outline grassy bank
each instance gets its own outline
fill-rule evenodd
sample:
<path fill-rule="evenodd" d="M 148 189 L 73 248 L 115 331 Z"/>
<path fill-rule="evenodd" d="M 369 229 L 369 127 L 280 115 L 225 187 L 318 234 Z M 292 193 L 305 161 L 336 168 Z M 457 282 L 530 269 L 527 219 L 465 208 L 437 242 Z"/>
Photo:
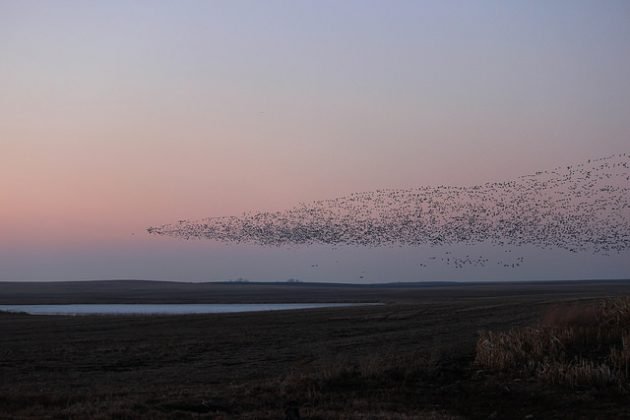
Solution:
<path fill-rule="evenodd" d="M 381 306 L 307 310 L 281 313 L 132 317 L 65 317 L 0 314 L 0 418 L 225 418 L 391 419 L 514 418 L 620 418 L 627 416 L 627 300 L 601 297 L 611 290 L 572 287 L 550 289 L 538 286 L 511 295 L 501 288 L 498 293 L 479 287 L 446 291 L 407 290 L 402 300 L 382 292 L 391 303 Z M 614 293 L 630 295 L 630 290 L 618 289 Z"/>

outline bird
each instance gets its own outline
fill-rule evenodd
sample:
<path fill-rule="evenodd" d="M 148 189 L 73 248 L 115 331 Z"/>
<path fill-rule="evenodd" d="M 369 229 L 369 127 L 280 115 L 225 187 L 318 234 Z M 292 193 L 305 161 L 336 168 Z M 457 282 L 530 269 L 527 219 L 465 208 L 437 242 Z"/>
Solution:
<path fill-rule="evenodd" d="M 441 185 L 402 189 L 380 189 L 306 203 L 275 212 L 247 211 L 240 216 L 212 217 L 195 221 L 180 220 L 176 223 L 147 228 L 148 233 L 186 239 L 207 239 L 225 243 L 252 244 L 262 246 L 297 246 L 326 245 L 335 249 L 342 246 L 379 247 L 403 246 L 408 247 L 451 247 L 463 245 L 487 244 L 503 250 L 506 257 L 515 253 L 519 247 L 531 246 L 543 249 L 559 249 L 571 253 L 589 253 L 605 255 L 629 251 L 630 247 L 630 154 L 616 154 L 545 170 L 538 170 L 517 178 L 470 186 Z M 486 257 L 456 256 L 451 248 L 442 258 L 430 257 L 431 261 L 461 268 L 485 266 L 489 261 Z M 514 269 L 523 265 L 523 256 L 518 256 L 510 261 L 504 260 L 497 264 Z"/>

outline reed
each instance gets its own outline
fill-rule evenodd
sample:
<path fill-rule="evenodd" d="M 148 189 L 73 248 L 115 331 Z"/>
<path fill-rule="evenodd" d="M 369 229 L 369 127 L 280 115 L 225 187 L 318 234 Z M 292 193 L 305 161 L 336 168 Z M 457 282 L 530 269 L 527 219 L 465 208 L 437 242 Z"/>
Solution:
<path fill-rule="evenodd" d="M 606 299 L 594 304 L 560 305 L 551 308 L 546 312 L 537 326 L 514 328 L 503 332 L 481 331 L 476 346 L 475 363 L 480 367 L 507 372 L 522 376 L 534 376 L 550 384 L 562 384 L 574 387 L 603 387 L 613 385 L 624 391 L 628 390 L 630 381 L 630 297 Z"/>

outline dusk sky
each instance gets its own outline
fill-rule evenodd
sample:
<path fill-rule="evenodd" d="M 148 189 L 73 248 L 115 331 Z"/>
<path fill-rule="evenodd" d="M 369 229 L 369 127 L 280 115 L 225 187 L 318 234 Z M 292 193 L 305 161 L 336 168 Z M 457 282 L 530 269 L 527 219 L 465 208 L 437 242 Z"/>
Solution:
<path fill-rule="evenodd" d="M 145 228 L 186 219 L 235 215 L 248 211 L 280 211 L 307 202 L 385 188 L 411 188 L 436 185 L 468 186 L 514 179 L 522 175 L 610 155 L 630 152 L 630 1 L 614 1 L 56 1 L 0 0 L 0 281 L 120 279 L 127 278 L 184 281 L 208 281 L 232 279 L 379 282 L 393 281 L 621 278 L 630 276 L 630 254 L 586 256 L 534 249 L 520 250 L 528 258 L 521 270 L 477 269 L 464 271 L 441 267 L 418 272 L 416 262 L 443 250 L 411 247 L 357 248 L 304 247 L 288 249 L 153 237 Z M 461 249 L 461 253 L 493 254 L 504 250 Z"/>

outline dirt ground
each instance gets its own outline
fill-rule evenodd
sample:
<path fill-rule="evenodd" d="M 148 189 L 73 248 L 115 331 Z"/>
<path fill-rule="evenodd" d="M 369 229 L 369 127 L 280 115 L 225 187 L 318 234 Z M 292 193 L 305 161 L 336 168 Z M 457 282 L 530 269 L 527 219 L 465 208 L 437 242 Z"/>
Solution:
<path fill-rule="evenodd" d="M 239 314 L 164 316 L 35 316 L 0 313 L 0 418 L 348 418 L 400 419 L 415 418 L 630 418 L 626 396 L 611 391 L 548 386 L 480 369 L 472 363 L 479 330 L 498 330 L 534 323 L 545 309 L 560 302 L 589 301 L 607 296 L 630 295 L 630 281 L 480 284 L 458 285 L 331 286 L 306 284 L 190 284 L 118 281 L 114 282 L 44 284 L 0 283 L 0 304 L 51 303 L 132 303 L 186 302 L 203 303 L 256 302 L 381 302 L 385 305 Z"/>

